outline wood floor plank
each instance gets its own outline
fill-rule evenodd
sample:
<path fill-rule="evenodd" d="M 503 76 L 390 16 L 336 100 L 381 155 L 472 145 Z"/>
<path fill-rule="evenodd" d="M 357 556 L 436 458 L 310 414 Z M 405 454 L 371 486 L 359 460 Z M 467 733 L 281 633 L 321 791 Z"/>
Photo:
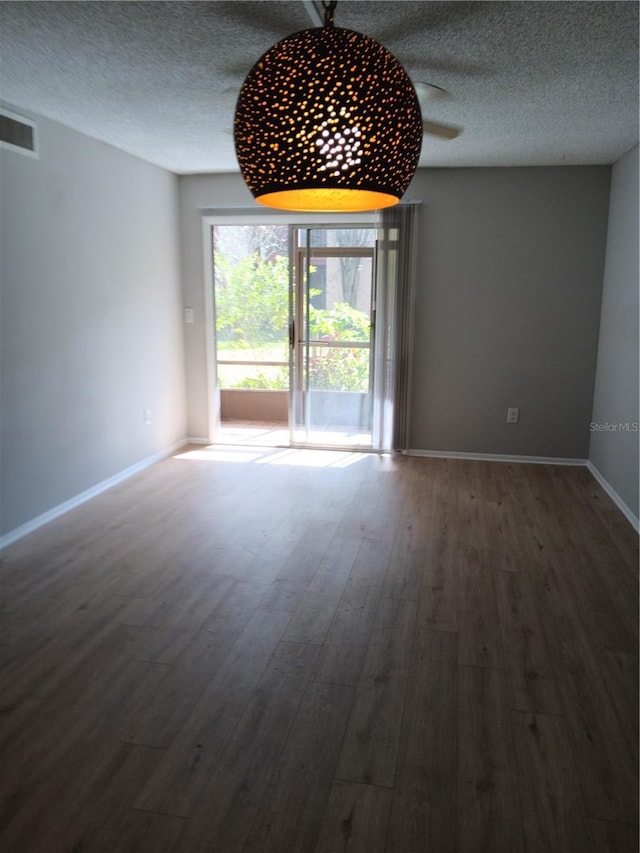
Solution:
<path fill-rule="evenodd" d="M 362 541 L 351 570 L 348 581 L 354 586 L 360 584 L 367 586 L 374 585 L 381 585 L 385 577 L 393 545 L 394 537 L 365 537 Z"/>
<path fill-rule="evenodd" d="M 232 647 L 224 663 L 209 684 L 164 755 L 162 760 L 133 805 L 140 809 L 160 812 L 184 817 L 192 813 L 202 790 L 217 766 L 251 698 L 280 642 L 287 623 L 288 613 L 273 611 L 280 618 L 265 623 L 260 620 L 260 634 L 256 637 L 251 623 Z"/>
<path fill-rule="evenodd" d="M 254 624 L 256 615 L 264 612 L 262 601 L 270 586 L 225 578 L 224 593 L 220 593 L 211 613 L 205 621 L 194 619 L 193 624 L 186 623 L 177 627 L 157 628 L 141 634 L 136 659 L 167 663 L 192 672 L 194 680 L 207 683 L 224 661 L 229 650 L 235 641 Z"/>
<path fill-rule="evenodd" d="M 540 622 L 532 590 L 524 573 L 496 572 L 494 576 L 496 588 L 500 625 L 503 643 L 503 656 L 512 698 L 512 707 L 518 710 L 561 715 L 562 709 L 549 654 Z"/>
<path fill-rule="evenodd" d="M 638 699 L 640 692 L 639 676 L 640 672 L 639 656 L 618 652 L 595 650 L 594 655 L 604 686 L 605 691 L 616 718 L 618 732 L 625 743 L 627 754 L 632 758 L 635 768 L 639 766 L 639 749 L 638 732 L 630 722 L 638 712 Z M 615 727 L 612 719 L 611 726 Z"/>
<path fill-rule="evenodd" d="M 86 750 L 75 749 L 55 778 L 35 784 L 26 798 L 24 790 L 16 792 L 11 801 L 15 813 L 12 818 L 5 811 L 6 824 L 2 831 L 2 849 L 9 851 L 48 851 L 117 849 L 112 829 L 114 823 L 121 824 L 129 811 L 130 804 L 145 779 L 161 758 L 161 750 L 112 742 L 102 742 L 89 756 Z M 174 841 L 182 827 L 177 824 Z"/>
<path fill-rule="evenodd" d="M 456 660 L 456 634 L 420 630 L 414 645 L 398 755 L 398 769 L 393 790 L 392 805 L 386 853 L 402 853 L 406 850 L 436 850 L 446 853 L 456 851 L 456 763 L 458 674 Z"/>
<path fill-rule="evenodd" d="M 526 572 L 535 600 L 535 604 L 540 614 L 570 618 L 578 618 L 581 601 L 570 581 L 570 576 L 573 570 L 567 554 L 557 549 L 546 548 L 539 550 L 527 563 Z"/>
<path fill-rule="evenodd" d="M 637 583 L 640 571 L 639 550 L 640 543 L 637 536 L 627 520 L 617 508 L 612 500 L 586 470 L 578 470 L 562 478 L 562 498 L 581 508 L 580 515 L 575 518 L 583 524 L 583 532 L 588 532 L 589 537 L 597 537 L 598 542 L 591 538 L 587 540 L 590 546 L 599 545 L 598 551 L 609 551 L 612 544 L 617 558 L 611 562 L 613 567 L 624 564 L 626 571 L 622 579 L 625 587 L 637 598 L 639 592 Z M 632 584 L 627 578 L 636 581 Z"/>
<path fill-rule="evenodd" d="M 638 825 L 592 820 L 590 824 L 590 829 L 593 840 L 594 853 L 636 853 L 640 847 Z"/>
<path fill-rule="evenodd" d="M 627 720 L 624 726 L 620 725 L 599 670 L 598 662 L 580 625 L 568 619 L 557 619 L 554 623 L 557 644 L 554 665 L 557 670 L 556 681 L 560 691 L 564 714 L 573 748 L 581 790 L 589 817 L 612 821 L 636 822 L 638 814 L 638 778 L 637 751 L 630 753 L 628 747 L 631 738 L 637 737 L 637 721 Z"/>
<path fill-rule="evenodd" d="M 59 810 L 55 814 L 50 811 L 50 803 L 63 800 L 64 796 L 64 784 L 59 782 L 46 782 L 32 786 L 25 791 L 16 791 L 3 798 L 2 818 L 0 824 L 0 839 L 3 850 L 18 852 L 28 850 L 37 853 L 46 853 L 50 848 L 50 836 L 64 833 L 63 826 L 68 819 L 68 814 Z"/>
<path fill-rule="evenodd" d="M 120 654 L 127 655 L 140 636 L 140 632 L 128 626 L 122 626 L 117 619 L 119 608 L 116 600 L 110 597 L 80 618 L 73 612 L 63 624 L 53 628 L 44 625 L 41 640 L 33 643 L 27 638 L 10 644 L 6 653 L 0 685 L 0 703 L 14 705 L 32 697 L 44 698 L 57 692 L 61 683 L 70 678 L 77 669 L 86 665 L 95 654 L 99 660 L 110 647 L 113 651 L 113 657 L 118 659 Z"/>
<path fill-rule="evenodd" d="M 336 780 L 332 786 L 322 824 L 318 841 L 314 849 L 314 853 L 384 853 L 390 804 L 390 790 L 376 786 Z"/>
<path fill-rule="evenodd" d="M 575 604 L 573 618 L 577 617 L 588 629 L 591 645 L 597 648 L 635 653 L 638 646 L 636 629 L 630 627 L 632 620 L 637 618 L 637 599 L 621 595 L 618 589 L 612 596 L 609 582 L 606 578 L 607 570 L 607 561 L 602 561 L 582 548 L 568 545 L 563 559 L 564 569 L 564 581 Z M 610 620 L 611 612 L 617 612 L 617 620 Z"/>
<path fill-rule="evenodd" d="M 218 849 L 230 853 L 242 850 L 253 822 L 256 817 L 310 678 L 310 673 L 317 654 L 317 646 L 282 641 L 279 645 L 263 677 L 253 693 L 252 697 L 216 767 L 203 787 L 176 849 L 188 853 Z"/>
<path fill-rule="evenodd" d="M 362 480 L 353 496 L 344 502 L 338 494 L 332 500 L 341 513 L 340 532 L 352 534 L 355 530 L 365 538 L 387 541 L 394 538 L 397 525 L 401 517 L 401 497 L 390 482 L 387 474 L 396 471 L 400 463 L 396 460 L 380 457 L 367 460 L 373 467 L 369 475 Z"/>
<path fill-rule="evenodd" d="M 459 670 L 457 729 L 457 848 L 460 853 L 496 853 L 509 850 L 513 853 L 524 853 L 517 772 L 510 723 L 510 712 L 505 673 L 490 668 L 461 666 Z"/>
<path fill-rule="evenodd" d="M 31 711 L 25 718 L 17 717 L 24 724 L 13 734 L 2 740 L 4 761 L 0 764 L 0 794 L 4 795 L 33 784 L 61 778 L 70 755 L 89 750 L 92 744 L 102 744 L 105 739 L 116 740 L 119 731 L 139 710 L 153 693 L 166 673 L 166 666 L 132 660 L 105 676 L 101 669 L 91 676 L 89 667 L 83 669 L 44 704 L 32 702 Z"/>
<path fill-rule="evenodd" d="M 304 583 L 296 583 L 287 580 L 277 579 L 272 582 L 261 603 L 265 608 L 286 610 L 293 613 L 298 607 L 306 591 L 307 585 Z"/>
<path fill-rule="evenodd" d="M 461 557 L 460 568 L 460 580 L 458 604 L 457 630 L 459 646 L 458 664 L 470 666 L 480 666 L 503 669 L 502 640 L 494 584 L 494 571 L 482 561 L 477 551 L 469 550 Z"/>
<path fill-rule="evenodd" d="M 213 665 L 207 660 L 208 668 L 202 668 L 200 656 L 190 658 L 187 654 L 168 667 L 166 674 L 158 684 L 154 693 L 122 729 L 119 737 L 122 741 L 160 747 L 169 747 L 180 732 L 193 709 L 203 696 L 208 685 L 226 657 L 227 647 L 223 646 L 218 655 L 212 648 L 206 658 L 214 658 Z M 290 615 L 282 611 L 271 611 L 258 608 L 246 627 L 247 635 L 258 640 L 281 635 L 286 631 Z"/>
<path fill-rule="evenodd" d="M 315 680 L 344 685 L 354 685 L 358 682 L 367 650 L 374 619 L 378 610 L 381 593 L 381 585 L 352 584 L 351 580 L 346 586 L 322 645 L 313 676 Z"/>
<path fill-rule="evenodd" d="M 637 618 L 639 602 L 635 582 L 624 583 L 631 580 L 632 575 L 622 564 L 600 557 L 593 552 L 581 552 L 583 571 L 589 578 L 597 592 L 597 599 L 581 609 L 580 614 L 582 621 L 588 628 L 591 645 L 597 648 L 608 650 L 635 653 L 638 648 L 638 631 Z M 611 612 L 616 612 L 619 617 L 613 622 L 610 618 Z"/>
<path fill-rule="evenodd" d="M 435 630 L 456 631 L 458 622 L 459 568 L 461 557 L 458 544 L 449 536 L 444 533 L 440 533 L 432 538 L 426 550 L 421 576 L 418 600 L 419 621 L 421 625 Z"/>
<path fill-rule="evenodd" d="M 559 717 L 537 714 L 513 712 L 511 717 L 517 754 L 525 839 L 527 853 L 541 853 L 552 850 L 561 850 L 567 853 L 590 853 L 593 849 L 590 830 L 579 789 L 577 775 L 565 721 Z"/>
<path fill-rule="evenodd" d="M 173 851 L 184 826 L 184 820 L 172 816 L 138 811 L 134 809 L 128 809 L 105 824 L 105 829 L 97 834 L 94 843 L 97 849 L 109 850 L 113 853 L 169 853 Z"/>
<path fill-rule="evenodd" d="M 417 601 L 421 578 L 426 559 L 427 547 L 427 538 L 419 516 L 411 507 L 407 507 L 403 514 L 404 520 L 397 527 L 383 586 L 383 595 Z"/>
<path fill-rule="evenodd" d="M 360 537 L 336 535 L 329 545 L 326 553 L 319 565 L 290 621 L 285 637 L 289 642 L 302 642 L 320 645 L 324 642 L 349 576 L 354 561 L 362 541 Z"/>
<path fill-rule="evenodd" d="M 496 570 L 520 572 L 526 563 L 533 549 L 533 544 L 528 533 L 528 520 L 521 480 L 518 475 L 523 466 L 510 464 L 498 465 L 484 462 L 475 479 L 476 501 L 481 531 L 480 545 L 478 549 L 482 559 Z"/>
<path fill-rule="evenodd" d="M 336 776 L 341 779 L 391 787 L 394 779 L 402 716 L 409 671 L 409 657 L 414 636 L 416 604 L 411 600 L 386 598 L 382 601 L 372 629 L 369 645 L 357 691 L 353 710 L 345 737 Z"/>
<path fill-rule="evenodd" d="M 441 781 L 454 771 L 455 757 L 458 678 L 458 670 L 455 661 L 456 635 L 423 630 L 418 633 L 413 651 L 404 711 L 399 751 L 399 764 L 423 766 L 426 762 L 434 763 L 434 776 Z"/>
<path fill-rule="evenodd" d="M 421 851 L 436 850 L 440 853 L 454 853 L 456 849 L 456 817 L 451 815 L 451 811 L 455 811 L 455 777 L 453 784 L 453 800 L 446 798 L 451 796 L 451 790 L 446 777 L 441 788 L 437 787 L 437 780 L 432 768 L 421 764 L 399 766 L 393 789 L 392 802 L 385 853 L 406 853 L 406 851 Z"/>
<path fill-rule="evenodd" d="M 307 584 L 312 578 L 326 554 L 327 547 L 331 542 L 337 530 L 338 526 L 336 522 L 325 522 L 315 521 L 308 525 L 306 532 L 291 552 L 274 580 L 284 580 L 292 583 Z"/>
<path fill-rule="evenodd" d="M 341 743 L 353 702 L 354 690 L 340 685 L 312 682 L 306 691 L 289 733 L 280 759 L 250 831 L 243 853 L 302 853 L 313 850 L 320 828 L 323 813 L 331 786 Z"/>
<path fill-rule="evenodd" d="M 637 651 L 638 639 L 638 586 L 635 571 L 631 571 L 612 542 L 605 527 L 597 522 L 594 516 L 590 517 L 589 502 L 578 511 L 572 502 L 573 490 L 567 486 L 567 473 L 560 471 L 542 473 L 551 484 L 545 495 L 545 530 L 554 538 L 554 550 L 569 554 L 568 565 L 570 569 L 567 579 L 574 586 L 573 594 L 580 602 L 578 613 L 579 618 L 588 620 L 592 643 L 595 647 L 632 652 Z M 619 617 L 612 621 L 606 617 L 615 609 Z"/>
<path fill-rule="evenodd" d="M 264 524 L 264 520 L 259 517 L 257 523 L 263 523 L 266 529 L 266 537 L 264 543 L 259 543 L 250 542 L 247 547 L 254 556 L 247 562 L 244 578 L 250 580 L 256 580 L 262 583 L 272 583 L 279 575 L 283 564 L 288 558 L 302 537 L 304 530 L 302 526 L 283 524 L 281 516 L 275 518 L 272 525 L 268 523 Z"/>

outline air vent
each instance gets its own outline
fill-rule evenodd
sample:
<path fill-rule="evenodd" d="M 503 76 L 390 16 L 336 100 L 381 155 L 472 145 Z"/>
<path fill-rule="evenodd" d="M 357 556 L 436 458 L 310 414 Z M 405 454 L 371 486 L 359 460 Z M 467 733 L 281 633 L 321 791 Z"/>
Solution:
<path fill-rule="evenodd" d="M 0 146 L 32 157 L 37 157 L 37 130 L 35 122 L 0 108 Z"/>

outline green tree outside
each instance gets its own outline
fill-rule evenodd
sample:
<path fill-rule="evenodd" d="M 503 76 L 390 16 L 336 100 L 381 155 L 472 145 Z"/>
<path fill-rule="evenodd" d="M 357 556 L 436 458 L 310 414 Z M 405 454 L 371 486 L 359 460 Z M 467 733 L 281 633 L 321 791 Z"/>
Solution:
<path fill-rule="evenodd" d="M 232 252 L 217 244 L 214 256 L 216 329 L 218 351 L 232 356 L 236 351 L 241 360 L 258 361 L 284 361 L 288 359 L 289 283 L 289 263 L 287 255 L 278 251 L 277 235 L 269 235 L 269 247 L 260 246 L 260 236 L 249 230 L 242 234 L 246 248 L 242 251 Z M 311 346 L 309 360 L 309 387 L 318 390 L 368 391 L 369 348 Z M 370 334 L 369 317 L 345 301 L 328 309 L 309 306 L 310 338 L 324 342 L 368 342 Z M 245 369 L 253 375 L 236 378 L 243 370 L 238 366 L 235 381 L 222 387 L 287 390 L 289 383 L 288 368 Z"/>

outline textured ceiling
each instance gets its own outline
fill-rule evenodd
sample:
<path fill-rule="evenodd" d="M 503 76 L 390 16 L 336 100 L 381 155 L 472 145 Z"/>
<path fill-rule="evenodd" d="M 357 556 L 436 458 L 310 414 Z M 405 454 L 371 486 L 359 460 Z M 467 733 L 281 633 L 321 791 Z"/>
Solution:
<path fill-rule="evenodd" d="M 413 79 L 443 86 L 452 97 L 427 103 L 425 113 L 432 120 L 464 126 L 464 133 L 453 142 L 424 137 L 422 166 L 496 166 L 612 163 L 638 141 L 638 4 L 634 2 L 462 2 L 411 2 L 343 1 L 336 8 L 335 25 L 361 31 L 381 41 L 403 64 Z M 42 114 L 177 173 L 237 171 L 231 131 L 237 93 L 249 68 L 277 39 L 312 25 L 306 6 L 299 0 L 234 2 L 0 2 L 0 95 L 6 103 Z"/>

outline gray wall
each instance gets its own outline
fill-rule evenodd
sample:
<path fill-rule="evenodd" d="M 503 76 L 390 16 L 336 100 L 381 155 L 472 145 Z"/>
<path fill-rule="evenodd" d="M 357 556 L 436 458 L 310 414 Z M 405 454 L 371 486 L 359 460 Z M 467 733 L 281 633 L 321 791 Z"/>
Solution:
<path fill-rule="evenodd" d="M 182 275 L 185 306 L 194 308 L 194 323 L 185 327 L 185 343 L 187 406 L 187 433 L 190 438 L 205 439 L 209 437 L 206 361 L 202 211 L 207 208 L 233 206 L 257 207 L 240 174 L 184 176 L 180 178 L 180 215 L 181 237 Z"/>
<path fill-rule="evenodd" d="M 10 531 L 116 474 L 169 447 L 185 436 L 184 368 L 179 267 L 177 177 L 55 123 L 39 118 L 40 159 L 32 159 L 8 150 L 0 150 L 2 235 L 1 254 L 1 522 L 0 533 Z M 142 409 L 151 409 L 152 424 L 144 426 Z"/>
<path fill-rule="evenodd" d="M 639 184 L 638 151 L 637 146 L 614 165 L 612 173 L 610 206 L 597 367 L 592 421 L 596 424 L 615 426 L 591 433 L 590 460 L 637 518 L 639 513 L 639 470 L 638 433 L 619 429 L 618 424 L 629 424 L 631 429 L 639 420 L 639 327 L 638 323 L 639 301 L 639 241 L 638 188 Z"/>
<path fill-rule="evenodd" d="M 606 233 L 610 170 L 606 167 L 419 170 L 406 197 L 421 200 L 415 339 L 411 447 L 416 450 L 515 454 L 586 459 L 588 452 Z M 193 437 L 207 437 L 206 360 L 204 324 L 201 208 L 251 204 L 251 198 L 239 175 L 182 177 L 180 187 L 185 303 L 196 308 L 196 324 L 187 330 L 188 432 Z M 515 406 L 521 409 L 519 425 L 506 425 L 506 407 Z"/>
<path fill-rule="evenodd" d="M 408 194 L 422 200 L 417 287 L 411 445 L 414 449 L 529 455 L 586 459 L 588 453 L 606 232 L 610 169 L 606 167 L 429 170 L 417 173 Z M 520 408 L 520 423 L 507 425 L 506 410 L 511 406 Z"/>

